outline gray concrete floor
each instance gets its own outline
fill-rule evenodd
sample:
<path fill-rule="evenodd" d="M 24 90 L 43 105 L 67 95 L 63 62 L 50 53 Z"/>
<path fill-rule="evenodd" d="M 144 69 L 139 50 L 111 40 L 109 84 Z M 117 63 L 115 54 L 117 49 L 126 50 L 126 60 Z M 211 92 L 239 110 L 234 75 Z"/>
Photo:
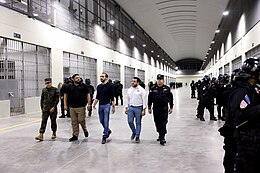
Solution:
<path fill-rule="evenodd" d="M 190 94 L 189 87 L 185 87 L 173 90 L 174 98 L 174 113 L 169 115 L 168 132 L 166 137 L 167 143 L 165 146 L 161 146 L 156 140 L 157 136 L 154 125 L 152 115 L 148 114 L 143 118 L 142 122 L 141 143 L 137 144 L 130 140 L 131 133 L 127 123 L 126 115 L 123 112 L 123 106 L 116 107 L 116 113 L 111 115 L 110 125 L 112 132 L 109 142 L 104 145 L 101 144 L 102 128 L 98 120 L 97 111 L 94 111 L 94 116 L 86 118 L 87 125 L 90 135 L 86 140 L 81 130 L 78 142 L 67 142 L 71 135 L 71 131 L 70 118 L 58 119 L 58 137 L 54 141 L 50 139 L 51 135 L 50 122 L 47 128 L 44 142 L 38 142 L 33 138 L 37 135 L 40 125 L 40 114 L 24 115 L 0 119 L 0 173 L 46 172 L 65 173 L 78 172 L 76 173 L 91 172 L 118 173 L 160 172 L 183 173 L 219 173 L 223 172 L 222 160 L 223 156 L 223 151 L 222 147 L 223 139 L 216 130 L 224 124 L 220 121 L 209 121 L 209 114 L 206 110 L 205 117 L 206 121 L 202 122 L 195 118 L 196 113 L 197 99 L 190 99 Z"/>

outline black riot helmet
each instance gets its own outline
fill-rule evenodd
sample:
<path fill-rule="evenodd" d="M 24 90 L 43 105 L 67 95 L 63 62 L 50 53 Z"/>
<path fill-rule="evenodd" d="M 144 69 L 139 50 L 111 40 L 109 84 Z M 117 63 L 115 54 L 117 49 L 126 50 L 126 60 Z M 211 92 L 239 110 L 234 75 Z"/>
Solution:
<path fill-rule="evenodd" d="M 259 72 L 260 70 L 260 60 L 257 58 L 249 58 L 245 60 L 241 68 L 243 71 L 249 74 L 254 74 L 252 73 Z"/>
<path fill-rule="evenodd" d="M 230 78 L 230 75 L 228 74 L 224 74 L 224 81 L 228 82 Z"/>
<path fill-rule="evenodd" d="M 251 75 L 245 72 L 241 69 L 236 69 L 232 72 L 231 77 L 231 82 L 243 81 L 247 81 L 251 76 Z"/>
<path fill-rule="evenodd" d="M 219 74 L 218 79 L 220 81 L 222 81 L 224 77 L 224 75 L 223 74 Z"/>
<path fill-rule="evenodd" d="M 89 79 L 85 79 L 85 84 L 90 85 L 91 84 L 91 80 Z"/>
<path fill-rule="evenodd" d="M 210 83 L 210 76 L 209 75 L 205 75 L 203 78 L 203 81 L 208 83 L 209 81 Z"/>

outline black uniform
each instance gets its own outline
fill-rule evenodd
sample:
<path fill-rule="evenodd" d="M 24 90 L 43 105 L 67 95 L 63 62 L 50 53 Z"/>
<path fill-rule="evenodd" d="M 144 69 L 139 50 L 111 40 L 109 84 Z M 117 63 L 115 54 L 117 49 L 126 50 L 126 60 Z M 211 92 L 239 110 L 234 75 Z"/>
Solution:
<path fill-rule="evenodd" d="M 234 95 L 231 103 L 235 109 L 234 112 L 234 125 L 237 127 L 235 132 L 235 136 L 237 144 L 237 154 L 235 160 L 236 169 L 236 173 L 255 173 L 260 172 L 260 102 L 259 95 L 256 91 L 254 87 L 253 87 L 248 84 L 245 84 L 239 88 Z"/>
<path fill-rule="evenodd" d="M 51 128 L 54 133 L 57 131 L 57 125 L 56 121 L 57 115 L 57 105 L 59 101 L 59 93 L 57 88 L 56 87 L 52 87 L 50 88 L 43 88 L 40 101 L 42 113 L 42 119 L 41 126 L 39 131 L 40 133 L 44 133 L 45 131 L 48 119 L 49 115 L 50 116 L 51 122 Z M 55 109 L 55 111 L 51 113 L 50 110 L 50 109 L 54 107 Z"/>
<path fill-rule="evenodd" d="M 120 97 L 121 103 L 122 106 L 123 104 L 123 93 L 122 95 L 123 85 L 119 82 L 121 81 L 115 81 L 114 84 L 114 92 L 116 100 L 115 106 L 116 105 L 118 105 L 118 97 Z"/>
<path fill-rule="evenodd" d="M 165 135 L 167 132 L 166 127 L 168 120 L 168 102 L 170 105 L 171 110 L 173 107 L 173 96 L 170 90 L 170 87 L 164 85 L 161 87 L 160 88 L 157 84 L 153 86 L 149 92 L 148 99 L 148 109 L 151 109 L 152 103 L 153 105 L 153 110 L 154 120 L 157 132 L 159 133 L 159 139 L 163 139 L 164 140 Z"/>
<path fill-rule="evenodd" d="M 192 81 L 191 85 L 190 83 L 191 91 L 191 98 L 196 98 L 195 93 L 196 87 L 194 81 Z"/>
<path fill-rule="evenodd" d="M 234 137 L 235 128 L 234 119 L 234 111 L 237 107 L 237 106 L 234 102 L 234 94 L 238 92 L 242 84 L 243 87 L 243 82 L 241 81 L 235 81 L 237 82 L 233 82 L 232 87 L 227 90 L 223 92 L 222 97 L 224 107 L 223 107 L 225 115 L 226 119 L 225 124 L 219 129 L 220 135 L 224 137 L 224 144 L 223 148 L 225 151 L 225 153 L 223 161 L 223 165 L 225 169 L 225 173 L 234 173 L 234 166 L 235 158 L 237 151 L 237 146 L 236 141 Z"/>
<path fill-rule="evenodd" d="M 197 117 L 200 118 L 201 121 L 205 121 L 204 116 L 204 110 L 206 107 L 209 111 L 210 115 L 210 120 L 216 120 L 215 116 L 214 115 L 214 98 L 216 90 L 215 89 L 212 84 L 211 84 L 209 80 L 204 80 L 201 85 L 200 88 L 200 92 L 201 94 L 199 100 L 197 111 Z"/>
<path fill-rule="evenodd" d="M 91 99 L 91 107 L 88 113 L 88 116 L 91 116 L 92 112 L 92 105 L 94 101 L 94 99 L 93 98 L 95 89 L 94 88 L 91 84 L 86 82 L 86 86 L 89 91 Z"/>
<path fill-rule="evenodd" d="M 66 114 L 67 115 L 65 115 L 64 104 L 64 94 L 66 90 L 66 89 L 69 85 L 69 83 L 64 83 L 61 88 L 60 91 L 61 105 L 61 114 L 60 118 L 64 118 L 66 117 L 64 116 L 70 117 L 70 112 L 69 107 Z"/>
<path fill-rule="evenodd" d="M 197 99 L 198 101 L 201 95 L 201 91 L 200 93 L 201 89 L 201 80 L 198 80 L 195 84 L 197 91 Z"/>

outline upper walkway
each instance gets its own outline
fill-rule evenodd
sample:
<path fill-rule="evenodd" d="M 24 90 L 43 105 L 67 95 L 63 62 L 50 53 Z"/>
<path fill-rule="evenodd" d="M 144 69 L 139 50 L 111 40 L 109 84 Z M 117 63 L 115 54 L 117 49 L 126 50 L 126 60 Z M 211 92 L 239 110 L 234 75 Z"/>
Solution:
<path fill-rule="evenodd" d="M 51 138 L 50 121 L 47 127 L 43 142 L 37 142 L 34 138 L 38 133 L 41 117 L 40 113 L 29 115 L 23 115 L 7 118 L 0 119 L 0 172 L 6 173 L 45 172 L 51 172 L 68 173 L 72 172 L 137 173 L 169 172 L 176 173 L 219 173 L 224 172 L 222 164 L 223 152 L 223 139 L 216 130 L 224 124 L 220 121 L 209 121 L 209 113 L 205 110 L 205 122 L 199 121 L 196 117 L 197 99 L 190 99 L 190 91 L 189 87 L 185 86 L 184 87 L 172 90 L 174 97 L 174 113 L 169 115 L 168 132 L 166 136 L 166 145 L 162 146 L 156 141 L 157 137 L 152 114 L 146 114 L 142 120 L 141 142 L 138 145 L 130 140 L 131 132 L 127 122 L 127 117 L 124 113 L 123 106 L 117 106 L 115 114 L 111 114 L 110 125 L 112 132 L 109 142 L 104 145 L 101 144 L 102 128 L 99 122 L 96 109 L 93 116 L 86 118 L 87 127 L 90 135 L 86 140 L 81 129 L 78 142 L 67 142 L 71 135 L 71 130 L 70 119 L 66 118 L 62 119 L 57 119 L 58 126 L 57 139 L 53 142 Z"/>

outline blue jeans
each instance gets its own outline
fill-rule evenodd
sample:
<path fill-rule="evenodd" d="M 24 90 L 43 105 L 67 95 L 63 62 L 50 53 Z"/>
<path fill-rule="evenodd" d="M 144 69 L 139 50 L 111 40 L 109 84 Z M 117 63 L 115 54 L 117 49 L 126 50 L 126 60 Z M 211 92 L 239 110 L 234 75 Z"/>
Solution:
<path fill-rule="evenodd" d="M 136 134 L 136 137 L 140 137 L 141 128 L 142 110 L 143 109 L 142 106 L 136 106 L 138 107 L 132 106 L 128 106 L 128 122 L 130 129 L 131 127 L 132 132 Z M 134 124 L 134 119 L 135 117 L 136 126 L 136 128 Z"/>
<path fill-rule="evenodd" d="M 109 129 L 109 125 L 110 111 L 110 106 L 112 105 L 108 104 L 104 104 L 106 105 L 99 105 L 99 111 L 98 109 L 100 123 L 101 123 L 104 129 L 103 133 L 103 137 L 106 138 L 109 136 L 109 132 L 112 130 Z"/>

